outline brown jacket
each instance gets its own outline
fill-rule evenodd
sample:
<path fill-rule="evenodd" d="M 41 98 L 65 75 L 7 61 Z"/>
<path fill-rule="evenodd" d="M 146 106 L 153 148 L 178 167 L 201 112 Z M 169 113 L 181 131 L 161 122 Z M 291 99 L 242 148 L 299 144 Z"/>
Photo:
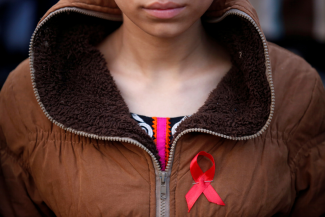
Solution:
<path fill-rule="evenodd" d="M 30 58 L 19 65 L 9 76 L 0 94 L 0 161 L 0 214 L 6 217 L 69 216 L 267 216 L 320 216 L 325 214 L 325 91 L 317 72 L 301 58 L 275 45 L 265 42 L 255 11 L 247 0 L 217 0 L 203 18 L 206 31 L 226 46 L 232 57 L 233 66 L 199 111 L 180 124 L 172 143 L 169 161 L 165 172 L 161 172 L 155 145 L 152 140 L 130 116 L 129 111 L 118 90 L 106 66 L 105 60 L 95 46 L 121 24 L 120 12 L 113 0 L 62 0 L 49 10 L 37 27 L 31 41 Z M 225 206 L 210 203 L 202 193 L 188 214 L 185 195 L 193 187 L 193 179 L 190 172 L 190 162 L 199 151 L 206 151 L 213 156 L 216 164 L 215 175 L 211 184 L 224 202 Z M 209 168 L 209 161 L 204 158 L 198 160 L 202 168 Z"/>

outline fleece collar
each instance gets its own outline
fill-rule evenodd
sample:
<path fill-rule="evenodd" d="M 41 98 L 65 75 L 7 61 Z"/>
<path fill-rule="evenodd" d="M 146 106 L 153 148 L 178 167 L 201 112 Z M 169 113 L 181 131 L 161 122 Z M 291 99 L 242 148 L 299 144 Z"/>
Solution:
<path fill-rule="evenodd" d="M 139 142 L 150 150 L 159 159 L 154 142 L 131 117 L 128 109 L 106 65 L 105 59 L 95 46 L 120 26 L 121 22 L 109 18 L 101 19 L 107 15 L 95 16 L 90 16 L 93 12 L 78 8 L 61 8 L 51 14 L 40 23 L 33 35 L 30 55 L 32 80 L 36 97 L 46 116 L 54 123 L 64 129 L 80 135 L 101 139 L 130 138 Z M 226 47 L 231 55 L 233 67 L 212 92 L 203 106 L 193 115 L 182 122 L 179 126 L 174 138 L 182 132 L 189 129 L 196 129 L 200 132 L 209 133 L 230 139 L 248 139 L 259 136 L 269 124 L 273 113 L 274 100 L 270 69 L 267 56 L 267 48 L 262 34 L 259 30 L 258 25 L 248 14 L 237 10 L 229 10 L 216 22 L 207 22 L 203 22 L 207 32 Z"/>

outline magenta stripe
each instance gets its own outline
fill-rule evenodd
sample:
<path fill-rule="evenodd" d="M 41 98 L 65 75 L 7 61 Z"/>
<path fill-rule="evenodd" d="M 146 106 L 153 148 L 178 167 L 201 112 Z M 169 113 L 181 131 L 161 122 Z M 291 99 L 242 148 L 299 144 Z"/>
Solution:
<path fill-rule="evenodd" d="M 157 118 L 157 144 L 158 154 L 159 154 L 162 167 L 163 172 L 165 169 L 165 152 L 166 134 L 166 118 Z"/>

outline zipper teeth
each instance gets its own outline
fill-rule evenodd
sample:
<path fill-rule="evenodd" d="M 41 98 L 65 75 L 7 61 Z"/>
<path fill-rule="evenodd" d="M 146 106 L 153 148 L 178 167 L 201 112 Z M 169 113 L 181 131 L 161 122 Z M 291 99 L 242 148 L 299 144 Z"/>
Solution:
<path fill-rule="evenodd" d="M 164 217 L 165 215 L 166 217 L 166 202 L 163 198 L 161 201 L 161 209 L 160 216 Z"/>
<path fill-rule="evenodd" d="M 270 87 L 271 93 L 271 100 L 270 113 L 268 119 L 266 123 L 260 131 L 255 134 L 249 136 L 237 137 L 233 137 L 225 135 L 208 130 L 200 128 L 196 128 L 188 129 L 179 134 L 175 139 L 171 146 L 169 158 L 167 164 L 165 171 L 167 172 L 171 167 L 175 148 L 177 141 L 185 134 L 193 132 L 199 132 L 213 135 L 232 140 L 246 140 L 255 138 L 259 136 L 266 131 L 270 123 L 273 116 L 275 104 L 275 98 L 273 81 L 272 77 L 272 73 L 267 42 L 262 32 L 254 20 L 250 16 L 243 12 L 239 10 L 235 9 L 231 9 L 225 13 L 222 17 L 212 20 L 208 20 L 208 22 L 219 22 L 229 15 L 236 15 L 244 18 L 248 20 L 252 24 L 253 24 L 255 28 L 259 34 L 263 44 L 265 57 L 266 71 L 267 76 Z"/>
<path fill-rule="evenodd" d="M 71 128 L 67 128 L 62 124 L 53 119 L 46 110 L 43 104 L 40 100 L 40 96 L 36 87 L 34 71 L 33 66 L 33 59 L 32 50 L 33 46 L 34 38 L 40 28 L 51 18 L 56 15 L 66 12 L 77 12 L 86 15 L 105 19 L 109 19 L 108 16 L 102 15 L 99 13 L 88 13 L 84 10 L 75 8 L 63 8 L 49 14 L 36 28 L 32 36 L 29 48 L 30 63 L 30 67 L 33 89 L 35 95 L 38 103 L 46 116 L 50 121 L 62 129 L 75 134 L 78 135 L 94 139 L 110 141 L 114 141 L 125 142 L 130 143 L 139 147 L 146 151 L 151 157 L 154 163 L 155 167 L 162 171 L 159 163 L 153 154 L 143 145 L 137 141 L 127 138 L 119 137 L 115 137 L 99 136 L 94 134 L 90 134 L 82 131 L 75 130 Z M 269 83 L 271 91 L 271 103 L 270 114 L 268 119 L 266 123 L 260 131 L 255 134 L 250 136 L 238 137 L 233 137 L 225 135 L 208 130 L 200 128 L 196 128 L 188 129 L 179 134 L 175 139 L 172 145 L 170 150 L 170 154 L 165 171 L 168 172 L 171 166 L 175 148 L 177 141 L 185 134 L 193 132 L 200 132 L 213 135 L 232 140 L 246 140 L 258 137 L 265 132 L 271 121 L 274 112 L 275 98 L 271 67 L 266 39 L 256 23 L 250 16 L 243 12 L 236 9 L 231 9 L 225 13 L 222 17 L 212 20 L 207 22 L 219 22 L 223 19 L 229 15 L 236 15 L 244 18 L 251 22 L 254 26 L 258 32 L 262 40 L 263 44 L 266 63 L 266 69 Z M 115 20 L 119 20 L 116 17 Z"/>

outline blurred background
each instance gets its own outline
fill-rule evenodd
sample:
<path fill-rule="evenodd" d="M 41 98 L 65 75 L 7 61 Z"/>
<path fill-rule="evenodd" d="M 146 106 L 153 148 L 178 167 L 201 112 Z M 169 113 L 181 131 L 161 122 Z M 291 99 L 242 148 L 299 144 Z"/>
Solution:
<path fill-rule="evenodd" d="M 288 49 L 306 59 L 319 73 L 322 78 L 324 85 L 325 83 L 325 9 L 325 0 L 250 0 L 256 9 L 264 32 L 268 40 Z M 0 0 L 0 88 L 1 88 L 9 73 L 22 61 L 28 57 L 28 51 L 30 38 L 38 22 L 45 13 L 58 0 Z"/>
<path fill-rule="evenodd" d="M 19 63 L 28 57 L 29 48 L 29 44 L 31 36 L 37 24 L 40 19 L 51 6 L 55 4 L 59 0 L 0 0 L 0 88 L 1 88 L 8 75 L 12 70 L 16 68 Z"/>

